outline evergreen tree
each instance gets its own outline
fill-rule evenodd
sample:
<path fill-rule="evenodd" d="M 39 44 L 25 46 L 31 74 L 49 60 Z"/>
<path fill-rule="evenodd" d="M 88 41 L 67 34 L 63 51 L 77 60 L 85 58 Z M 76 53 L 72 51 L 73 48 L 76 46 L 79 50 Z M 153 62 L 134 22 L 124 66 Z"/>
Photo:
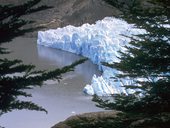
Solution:
<path fill-rule="evenodd" d="M 24 90 L 27 89 L 33 89 L 33 87 L 42 85 L 43 81 L 50 79 L 55 79 L 59 80 L 62 78 L 62 74 L 71 71 L 73 71 L 76 65 L 83 63 L 86 59 L 82 59 L 60 69 L 56 69 L 52 71 L 38 71 L 36 70 L 34 65 L 27 65 L 23 64 L 21 60 L 13 59 L 15 60 L 10 60 L 6 58 L 1 58 L 0 61 L 0 115 L 5 114 L 3 113 L 9 112 L 15 109 L 20 109 L 18 110 L 25 109 L 43 111 L 47 112 L 44 108 L 30 101 L 23 101 L 18 99 L 19 96 L 30 97 L 31 97 L 31 94 L 29 94 Z M 22 27 L 25 25 L 32 23 L 34 21 L 27 21 L 21 18 L 24 15 L 29 14 L 46 9 L 50 8 L 52 7 L 44 6 L 37 6 L 37 4 L 42 0 L 30 0 L 25 3 L 26 4 L 18 5 L 8 5 L 0 6 L 0 45 L 9 41 L 15 37 L 20 36 L 28 32 L 31 32 L 40 28 L 37 27 L 33 28 L 27 28 L 23 29 Z M 8 49 L 7 49 L 0 47 L 0 55 L 5 54 L 9 54 L 9 53 Z"/>
<path fill-rule="evenodd" d="M 168 128 L 170 125 L 170 27 L 167 25 L 170 25 L 170 12 L 168 4 L 160 3 L 165 7 L 160 11 L 148 11 L 135 8 L 127 13 L 123 18 L 128 18 L 128 22 L 134 23 L 138 26 L 147 30 L 148 34 L 138 36 L 142 39 L 138 40 L 133 39 L 130 43 L 131 46 L 125 48 L 128 50 L 125 54 L 121 52 L 120 62 L 111 64 L 105 64 L 105 65 L 118 70 L 122 72 L 121 74 L 117 74 L 116 80 L 125 79 L 127 78 L 134 81 L 132 85 L 124 85 L 126 89 L 135 89 L 139 90 L 132 94 L 127 95 L 123 94 L 116 95 L 112 98 L 114 98 L 114 103 L 109 100 L 103 100 L 98 97 L 94 97 L 94 101 L 98 102 L 98 106 L 108 109 L 115 109 L 124 112 L 124 114 L 120 116 L 120 121 L 115 123 L 126 124 L 127 128 L 136 127 L 144 128 L 148 127 L 161 128 Z M 160 1 L 163 2 L 168 2 L 166 1 Z M 124 127 L 125 125 L 121 125 Z"/>

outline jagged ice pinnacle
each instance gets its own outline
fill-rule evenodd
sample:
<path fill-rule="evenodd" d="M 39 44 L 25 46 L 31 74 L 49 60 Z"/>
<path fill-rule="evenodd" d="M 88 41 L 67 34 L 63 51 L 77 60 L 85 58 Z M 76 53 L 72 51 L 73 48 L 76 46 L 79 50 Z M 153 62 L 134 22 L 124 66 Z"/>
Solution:
<path fill-rule="evenodd" d="M 93 95 L 95 94 L 99 96 L 107 96 L 111 94 L 124 93 L 130 93 L 134 90 L 126 90 L 121 86 L 126 83 L 127 84 L 133 81 L 124 80 L 119 81 L 115 81 L 110 77 L 114 77 L 118 72 L 117 70 L 106 67 L 101 64 L 101 62 L 105 62 L 109 63 L 118 62 L 119 52 L 117 51 L 126 52 L 126 48 L 123 46 L 129 45 L 131 39 L 127 37 L 131 37 L 135 35 L 147 33 L 145 30 L 136 28 L 134 24 L 128 24 L 125 20 L 118 19 L 111 17 L 107 17 L 102 20 L 97 21 L 95 24 L 84 24 L 80 27 L 76 27 L 69 25 L 62 28 L 52 29 L 45 31 L 38 31 L 38 37 L 37 44 L 42 45 L 49 47 L 55 48 L 74 53 L 79 54 L 90 59 L 93 63 L 98 65 L 100 70 L 103 72 L 102 76 L 97 77 L 94 73 L 92 80 L 91 85 L 86 85 L 83 90 L 86 94 Z"/>

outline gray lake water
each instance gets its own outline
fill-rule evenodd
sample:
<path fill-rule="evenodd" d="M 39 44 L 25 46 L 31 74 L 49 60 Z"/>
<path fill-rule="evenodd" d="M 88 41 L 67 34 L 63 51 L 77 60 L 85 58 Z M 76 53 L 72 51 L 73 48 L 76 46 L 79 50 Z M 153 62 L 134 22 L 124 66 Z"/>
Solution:
<path fill-rule="evenodd" d="M 72 115 L 81 113 L 90 112 L 101 111 L 102 109 L 96 107 L 95 104 L 91 100 L 92 96 L 86 96 L 82 91 L 84 86 L 90 83 L 93 75 L 94 74 L 100 75 L 101 74 L 98 70 L 98 67 L 90 62 L 91 61 L 87 61 L 83 64 L 77 66 L 74 72 L 67 73 L 63 75 L 63 78 L 59 84 L 57 81 L 51 81 L 53 80 L 46 81 L 42 87 L 37 87 L 31 90 L 26 90 L 34 96 L 28 99 L 44 107 L 48 112 L 48 114 L 42 112 L 23 110 L 18 111 L 16 110 L 5 114 L 1 116 L 0 121 L 0 125 L 9 128 L 49 128 L 60 121 L 62 121 Z M 36 38 L 31 38 L 19 37 L 8 43 L 4 44 L 3 47 L 9 48 L 12 52 L 11 54 L 4 56 L 10 59 L 19 59 L 23 60 L 24 64 L 33 64 L 37 66 L 37 69 L 47 69 L 49 70 L 61 67 L 70 64 L 76 60 L 81 58 L 80 56 L 70 53 L 55 49 L 45 47 L 41 46 L 37 46 L 36 42 Z"/>

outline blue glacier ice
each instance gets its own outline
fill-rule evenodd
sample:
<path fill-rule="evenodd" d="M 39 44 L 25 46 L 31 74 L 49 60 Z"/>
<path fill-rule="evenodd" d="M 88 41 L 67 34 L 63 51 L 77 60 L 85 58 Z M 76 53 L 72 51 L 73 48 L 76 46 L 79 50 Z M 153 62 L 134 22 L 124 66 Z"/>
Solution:
<path fill-rule="evenodd" d="M 113 63 L 114 62 L 119 62 L 118 56 L 120 56 L 118 51 L 126 52 L 126 48 L 123 46 L 128 46 L 132 36 L 135 37 L 135 35 L 147 33 L 144 29 L 139 29 L 133 24 L 129 24 L 124 20 L 111 17 L 107 17 L 102 20 L 97 21 L 95 24 L 84 24 L 81 26 L 77 27 L 69 25 L 62 28 L 52 29 L 45 31 L 39 31 L 38 34 L 37 44 L 59 49 L 74 53 L 81 55 L 90 59 L 93 63 L 98 65 L 100 70 L 104 73 L 98 77 L 94 74 L 90 85 L 86 85 L 83 90 L 86 94 L 93 95 L 95 94 L 99 96 L 107 96 L 112 94 L 123 93 L 127 94 L 133 92 L 133 90 L 125 90 L 122 86 L 125 84 L 129 84 L 134 81 L 126 80 L 127 79 L 115 81 L 112 79 L 118 72 L 117 70 L 106 67 L 101 64 L 101 62 Z"/>

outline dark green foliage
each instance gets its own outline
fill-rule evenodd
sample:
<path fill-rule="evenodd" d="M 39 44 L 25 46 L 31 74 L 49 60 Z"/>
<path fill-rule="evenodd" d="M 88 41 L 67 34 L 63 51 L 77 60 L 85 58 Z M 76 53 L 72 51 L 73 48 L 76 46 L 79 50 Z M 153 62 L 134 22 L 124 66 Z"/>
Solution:
<path fill-rule="evenodd" d="M 36 70 L 34 65 L 27 65 L 23 64 L 21 60 L 10 60 L 6 58 L 1 58 L 0 61 L 0 116 L 5 113 L 17 109 L 19 110 L 24 109 L 34 110 L 47 112 L 45 109 L 30 101 L 23 101 L 18 98 L 19 97 L 31 97 L 31 94 L 26 93 L 26 89 L 32 89 L 37 86 L 42 86 L 43 81 L 45 81 L 49 79 L 54 79 L 59 80 L 62 78 L 62 74 L 71 71 L 73 71 L 76 65 L 83 63 L 86 59 L 82 59 L 60 69 L 56 69 L 52 71 L 42 71 Z M 20 5 L 7 5 L 1 6 L 0 4 L 0 44 L 5 43 L 18 36 L 20 36 L 28 32 L 31 32 L 40 29 L 36 27 L 32 28 L 27 28 L 23 29 L 25 24 L 26 25 L 33 22 L 34 21 L 28 21 L 21 19 L 23 15 L 29 14 L 46 9 L 50 8 L 52 7 L 44 6 L 37 6 L 37 4 L 42 0 L 30 0 L 25 3 L 26 4 Z M 5 54 L 9 54 L 8 49 L 0 47 L 0 55 Z"/>
<path fill-rule="evenodd" d="M 30 101 L 22 101 L 18 100 L 18 96 L 22 96 L 29 97 L 32 95 L 23 91 L 23 89 L 29 89 L 33 88 L 33 85 L 36 86 L 41 84 L 44 79 L 40 78 L 40 75 L 45 71 L 39 71 L 33 72 L 34 66 L 32 65 L 24 65 L 21 60 L 9 60 L 5 58 L 1 59 L 0 60 L 0 115 L 7 112 L 11 111 L 14 109 L 26 109 L 42 111 L 48 112 L 45 109 L 35 104 Z M 1 6 L 0 4 L 0 33 L 1 37 L 0 40 L 0 44 L 5 43 L 10 40 L 17 36 L 22 35 L 27 32 L 30 32 L 35 30 L 39 28 L 35 28 L 21 29 L 21 27 L 27 24 L 31 23 L 31 21 L 28 21 L 21 19 L 21 16 L 39 11 L 50 8 L 46 6 L 33 7 L 37 4 L 42 0 L 31 0 L 24 3 L 26 4 L 14 6 L 15 5 L 7 5 Z M 0 47 L 0 54 L 9 54 L 8 49 Z M 38 75 L 35 77 L 33 76 Z"/>
<path fill-rule="evenodd" d="M 153 12 L 149 10 L 146 14 L 146 10 L 138 13 L 138 8 L 135 12 L 135 9 L 124 13 L 127 15 L 123 17 L 129 22 L 133 23 L 142 28 L 146 29 L 148 33 L 144 35 L 139 35 L 141 40 L 132 39 L 131 46 L 127 47 L 127 52 L 125 53 L 120 52 L 121 55 L 119 63 L 105 64 L 105 65 L 118 70 L 122 72 L 121 74 L 117 74 L 116 80 L 125 79 L 127 78 L 133 81 L 133 85 L 124 85 L 126 89 L 139 89 L 133 94 L 128 95 L 122 94 L 116 95 L 113 97 L 114 103 L 109 100 L 103 100 L 98 97 L 94 97 L 94 101 L 98 103 L 97 106 L 108 109 L 114 109 L 119 110 L 123 112 L 128 116 L 132 114 L 136 116 L 141 114 L 140 118 L 136 122 L 137 124 L 133 127 L 141 127 L 139 128 L 152 127 L 156 128 L 169 127 L 170 125 L 170 65 L 170 28 L 162 26 L 165 24 L 170 24 L 169 5 L 164 5 L 161 12 L 157 11 Z M 133 121 L 127 126 L 128 127 L 132 127 Z"/>
<path fill-rule="evenodd" d="M 34 7 L 42 0 L 30 0 L 25 3 L 26 4 L 20 5 L 4 5 L 0 5 L 0 33 L 1 37 L 0 42 L 1 43 L 9 41 L 15 37 L 17 36 L 24 35 L 25 33 L 34 31 L 40 28 L 36 27 L 32 28 L 21 29 L 21 27 L 27 24 L 29 24 L 33 22 L 34 21 L 28 21 L 21 19 L 22 16 L 28 14 L 34 13 L 35 12 L 40 11 L 51 8 L 52 7 L 46 6 L 40 6 Z"/>
<path fill-rule="evenodd" d="M 123 74 L 118 74 L 117 77 L 118 79 L 125 78 L 129 78 L 133 80 L 135 80 L 134 81 L 133 85 L 125 85 L 126 88 L 137 88 L 141 90 L 136 93 L 137 94 L 126 96 L 127 95 L 122 95 L 118 97 L 115 99 L 116 103 L 121 101 L 122 102 L 117 104 L 122 104 L 122 107 L 121 105 L 116 107 L 116 108 L 121 110 L 125 109 L 127 111 L 153 113 L 166 112 L 170 112 L 170 76 L 170 45 L 168 41 L 169 41 L 169 28 L 164 28 L 160 26 L 156 27 L 154 27 L 154 32 L 152 28 L 147 29 L 149 32 L 149 34 L 143 36 L 139 36 L 144 40 L 142 41 L 133 41 L 129 44 L 133 45 L 130 47 L 126 47 L 127 49 L 127 53 L 121 53 L 121 55 L 120 59 L 121 59 L 120 63 L 115 63 L 111 65 L 105 64 L 108 66 L 112 68 L 116 68 L 118 70 L 123 72 Z M 139 100 L 139 94 L 143 95 L 142 96 Z M 138 78 L 143 79 L 143 81 L 139 80 L 138 79 Z M 127 103 L 124 101 L 128 101 Z M 162 38 L 165 37 L 167 38 Z"/>
<path fill-rule="evenodd" d="M 32 110 L 45 111 L 46 113 L 46 110 L 31 102 L 26 101 L 22 101 L 18 100 L 18 96 L 31 97 L 31 94 L 27 94 L 24 90 L 25 89 L 31 89 L 36 86 L 41 86 L 43 81 L 50 79 L 55 79 L 59 80 L 62 78 L 62 74 L 73 70 L 76 65 L 83 63 L 86 59 L 82 59 L 73 63 L 73 64 L 64 67 L 60 69 L 56 69 L 52 71 L 39 71 L 35 70 L 35 66 L 31 65 L 24 65 L 20 60 L 16 60 L 10 61 L 6 59 L 2 60 L 1 58 L 0 65 L 0 91 L 0 101 L 1 107 L 0 105 L 1 114 L 11 111 L 15 109 L 27 109 Z"/>

